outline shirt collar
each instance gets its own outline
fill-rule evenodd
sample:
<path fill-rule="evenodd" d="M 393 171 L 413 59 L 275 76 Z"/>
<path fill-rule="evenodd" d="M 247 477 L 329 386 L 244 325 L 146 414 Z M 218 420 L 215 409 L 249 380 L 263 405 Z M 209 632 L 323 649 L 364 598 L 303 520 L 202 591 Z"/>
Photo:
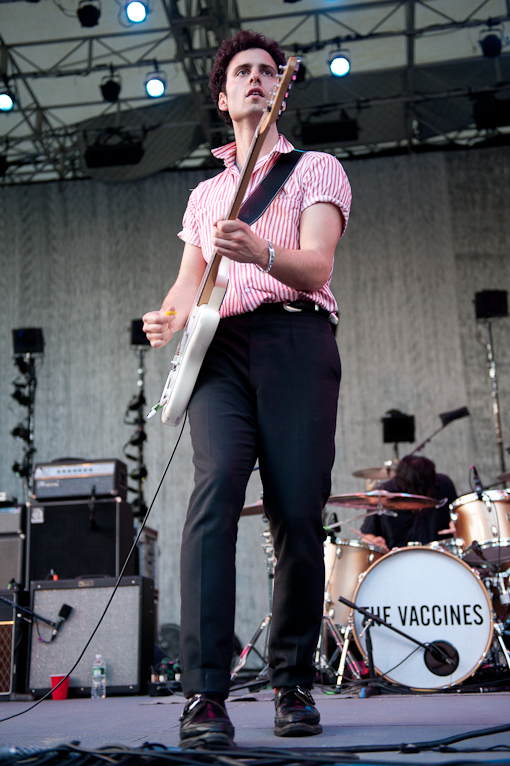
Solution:
<path fill-rule="evenodd" d="M 236 142 L 234 141 L 222 147 L 212 149 L 212 154 L 218 159 L 222 160 L 227 168 L 232 168 L 235 166 L 236 150 Z M 255 167 L 259 166 L 264 163 L 275 153 L 283 154 L 288 153 L 294 150 L 293 146 L 283 135 L 279 134 L 278 141 L 268 155 L 258 159 Z"/>

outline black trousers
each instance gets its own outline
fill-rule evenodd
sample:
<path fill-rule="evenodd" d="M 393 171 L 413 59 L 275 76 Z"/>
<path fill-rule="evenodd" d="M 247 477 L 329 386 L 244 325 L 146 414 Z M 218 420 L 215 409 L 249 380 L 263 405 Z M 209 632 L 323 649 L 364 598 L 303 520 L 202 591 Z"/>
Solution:
<path fill-rule="evenodd" d="M 266 314 L 264 306 L 252 313 L 222 320 L 204 361 L 188 409 L 194 457 L 195 483 L 184 527 L 181 554 L 181 660 L 183 692 L 186 696 L 210 690 L 228 696 L 233 646 L 235 606 L 235 553 L 238 521 L 244 503 L 247 483 L 258 458 L 263 489 L 263 500 L 273 539 L 276 559 L 273 608 L 269 642 L 270 681 L 274 687 L 300 685 L 311 689 L 315 674 L 313 659 L 322 620 L 324 589 L 324 566 L 322 510 L 331 491 L 331 473 L 334 457 L 334 438 L 341 371 L 337 346 L 329 321 L 313 314 L 292 314 L 283 310 Z"/>

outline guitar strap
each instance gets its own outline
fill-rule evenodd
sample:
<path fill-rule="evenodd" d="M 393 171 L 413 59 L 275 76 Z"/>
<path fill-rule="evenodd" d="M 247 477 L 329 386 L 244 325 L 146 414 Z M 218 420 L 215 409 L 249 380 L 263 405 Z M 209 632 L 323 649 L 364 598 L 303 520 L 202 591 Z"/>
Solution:
<path fill-rule="evenodd" d="M 243 203 L 238 214 L 238 219 L 250 225 L 259 219 L 268 208 L 292 173 L 297 164 L 304 155 L 304 152 L 294 150 L 288 153 L 281 154 L 276 162 L 260 183 Z"/>

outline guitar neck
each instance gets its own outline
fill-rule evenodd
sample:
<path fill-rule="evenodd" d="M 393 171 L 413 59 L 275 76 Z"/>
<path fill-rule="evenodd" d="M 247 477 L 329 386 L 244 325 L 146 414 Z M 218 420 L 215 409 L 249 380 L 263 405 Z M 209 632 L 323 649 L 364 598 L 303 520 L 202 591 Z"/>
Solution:
<path fill-rule="evenodd" d="M 235 220 L 237 217 L 250 181 L 252 173 L 263 143 L 265 139 L 266 133 L 261 134 L 259 128 L 266 115 L 263 115 L 252 140 L 245 163 L 241 171 L 240 176 L 234 197 L 229 211 L 226 220 Z M 208 302 L 215 284 L 221 257 L 216 252 L 208 263 L 197 296 L 196 305 L 201 305 Z"/>

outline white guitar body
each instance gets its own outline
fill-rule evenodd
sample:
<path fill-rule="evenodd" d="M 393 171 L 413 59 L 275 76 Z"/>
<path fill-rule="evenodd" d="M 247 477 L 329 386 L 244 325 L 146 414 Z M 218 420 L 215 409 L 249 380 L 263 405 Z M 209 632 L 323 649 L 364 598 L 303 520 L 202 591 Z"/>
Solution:
<path fill-rule="evenodd" d="M 174 426 L 178 425 L 184 415 L 193 391 L 200 368 L 208 348 L 214 336 L 220 320 L 219 310 L 228 285 L 228 274 L 231 261 L 227 258 L 221 258 L 214 286 L 208 303 L 195 306 L 190 315 L 183 331 L 183 335 L 171 363 L 171 367 L 159 404 L 162 408 L 161 418 L 164 425 Z"/>
<path fill-rule="evenodd" d="M 159 402 L 150 411 L 147 417 L 152 417 L 157 411 L 162 410 L 161 417 L 164 425 L 177 426 L 186 412 L 203 360 L 216 331 L 220 319 L 219 312 L 228 284 L 228 275 L 231 262 L 230 258 L 214 255 L 207 267 L 196 299 L 183 331 L 183 335 L 171 363 L 170 371 Z M 235 220 L 238 213 L 262 144 L 271 124 L 277 120 L 298 66 L 298 60 L 291 56 L 280 78 L 280 82 L 272 103 L 268 103 L 267 112 L 263 114 L 254 136 L 246 162 L 241 172 L 238 187 L 227 220 Z"/>
<path fill-rule="evenodd" d="M 206 304 L 195 308 L 185 329 L 178 349 L 171 363 L 171 368 L 159 402 L 162 406 L 161 420 L 165 425 L 174 426 L 178 425 L 186 410 L 197 379 L 200 368 L 208 348 L 215 334 L 220 318 L 219 312 Z"/>

